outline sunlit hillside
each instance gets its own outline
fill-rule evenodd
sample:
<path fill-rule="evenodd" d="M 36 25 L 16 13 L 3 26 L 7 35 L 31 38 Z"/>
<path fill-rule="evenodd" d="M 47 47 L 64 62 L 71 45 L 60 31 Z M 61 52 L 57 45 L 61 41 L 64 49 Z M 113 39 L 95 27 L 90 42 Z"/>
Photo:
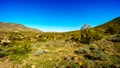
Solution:
<path fill-rule="evenodd" d="M 34 30 L 38 31 L 39 30 L 29 28 L 29 29 L 24 26 L 10 23 L 8 24 L 0 23 L 0 68 L 119 68 L 120 66 L 120 27 L 119 29 L 120 23 L 120 19 L 118 16 L 118 18 L 111 20 L 111 21 L 99 26 L 90 28 L 89 25 L 82 25 L 84 26 L 80 29 L 82 30 L 75 31 L 58 33 L 56 32 L 34 32 Z M 19 26 L 17 27 L 12 27 L 14 26 Z"/>

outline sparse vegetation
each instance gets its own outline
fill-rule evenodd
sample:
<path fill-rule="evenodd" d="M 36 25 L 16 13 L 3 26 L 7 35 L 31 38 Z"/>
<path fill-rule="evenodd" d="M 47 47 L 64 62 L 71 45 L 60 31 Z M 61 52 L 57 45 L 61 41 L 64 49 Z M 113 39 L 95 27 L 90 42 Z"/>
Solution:
<path fill-rule="evenodd" d="M 101 36 L 100 32 L 96 31 L 92 28 L 91 29 L 89 25 L 84 25 L 81 29 L 81 34 L 80 32 L 81 38 L 81 42 L 83 43 L 90 44 L 90 42 L 94 42 L 93 41 L 102 39 L 102 34 Z"/>
<path fill-rule="evenodd" d="M 62 33 L 48 32 L 42 32 L 38 33 L 34 32 L 6 32 L 0 31 L 0 64 L 1 68 L 4 68 L 4 66 L 15 68 L 116 68 L 120 67 L 120 60 L 120 36 L 118 28 L 111 28 L 116 30 L 115 31 L 115 32 L 110 31 L 108 28 L 103 29 L 103 27 L 108 27 L 107 26 L 107 24 L 106 24 L 103 26 L 102 25 L 95 28 L 90 28 L 90 26 L 89 25 L 85 25 L 80 31 L 66 32 Z M 116 21 L 114 22 L 113 20 L 114 24 Z M 117 29 L 117 33 L 116 31 Z"/>

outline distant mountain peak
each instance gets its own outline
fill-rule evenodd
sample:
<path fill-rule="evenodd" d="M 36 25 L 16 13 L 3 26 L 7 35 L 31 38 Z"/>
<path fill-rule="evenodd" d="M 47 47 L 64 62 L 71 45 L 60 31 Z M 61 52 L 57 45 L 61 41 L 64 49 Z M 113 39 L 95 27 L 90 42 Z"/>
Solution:
<path fill-rule="evenodd" d="M 42 32 L 40 30 L 28 27 L 27 27 L 22 24 L 16 24 L 9 22 L 8 23 L 0 22 L 0 31 L 9 32 Z"/>

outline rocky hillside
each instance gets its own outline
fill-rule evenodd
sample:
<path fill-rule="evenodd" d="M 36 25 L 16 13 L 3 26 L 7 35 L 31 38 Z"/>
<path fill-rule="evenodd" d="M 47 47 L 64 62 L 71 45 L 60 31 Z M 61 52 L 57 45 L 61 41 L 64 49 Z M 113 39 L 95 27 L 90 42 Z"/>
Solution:
<path fill-rule="evenodd" d="M 0 22 L 0 31 L 7 32 L 42 32 L 40 30 L 32 28 L 27 27 L 21 24 L 6 23 Z"/>

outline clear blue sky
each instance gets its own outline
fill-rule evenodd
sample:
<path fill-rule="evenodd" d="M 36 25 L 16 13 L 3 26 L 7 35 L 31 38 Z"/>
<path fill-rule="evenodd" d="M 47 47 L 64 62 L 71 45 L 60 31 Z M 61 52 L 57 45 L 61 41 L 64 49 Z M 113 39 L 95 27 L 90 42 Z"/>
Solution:
<path fill-rule="evenodd" d="M 30 27 L 37 28 L 43 31 L 56 31 L 60 32 L 65 31 L 79 30 L 83 24 L 89 24 L 92 26 L 96 26 L 108 21 L 119 16 L 120 16 L 120 0 L 0 0 L 0 21 L 5 22 L 11 22 L 23 24 L 26 26 Z"/>

